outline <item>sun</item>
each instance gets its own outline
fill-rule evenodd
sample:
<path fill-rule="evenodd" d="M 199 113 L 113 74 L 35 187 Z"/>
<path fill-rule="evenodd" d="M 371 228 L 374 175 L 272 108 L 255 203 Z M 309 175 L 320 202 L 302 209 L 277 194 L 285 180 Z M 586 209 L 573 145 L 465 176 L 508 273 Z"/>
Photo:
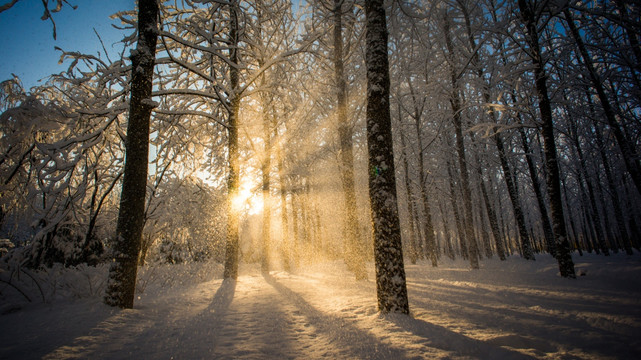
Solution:
<path fill-rule="evenodd" d="M 242 180 L 237 193 L 232 200 L 233 209 L 238 212 L 245 212 L 250 215 L 254 215 L 263 211 L 263 200 L 260 192 L 256 191 L 258 184 L 250 179 L 246 178 Z"/>
<path fill-rule="evenodd" d="M 260 180 L 249 177 L 242 177 L 238 191 L 232 200 L 232 209 L 238 213 L 246 213 L 250 215 L 254 215 L 262 212 L 264 204 L 263 198 L 260 189 Z M 209 186 L 220 187 L 220 180 L 216 179 L 213 179 L 209 173 L 203 171 L 199 171 L 194 175 Z"/>

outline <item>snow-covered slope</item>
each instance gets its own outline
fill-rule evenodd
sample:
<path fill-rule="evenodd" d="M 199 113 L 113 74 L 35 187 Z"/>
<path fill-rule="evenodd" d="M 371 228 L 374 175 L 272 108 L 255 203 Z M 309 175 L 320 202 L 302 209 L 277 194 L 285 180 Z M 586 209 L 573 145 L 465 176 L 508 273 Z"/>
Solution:
<path fill-rule="evenodd" d="M 406 266 L 412 317 L 395 315 L 381 316 L 376 310 L 374 275 L 370 273 L 370 281 L 356 282 L 341 263 L 318 264 L 296 274 L 278 272 L 262 275 L 255 266 L 245 265 L 237 282 L 223 281 L 221 267 L 209 264 L 187 277 L 184 268 L 167 266 L 155 272 L 155 279 L 148 268 L 140 276 L 148 281 L 133 310 L 113 309 L 101 304 L 99 295 L 79 300 L 59 299 L 50 304 L 32 305 L 0 317 L 0 359 L 62 359 L 66 358 L 103 359 L 316 359 L 320 358 L 343 359 L 526 359 L 530 358 L 571 359 L 641 359 L 641 255 L 627 256 L 618 253 L 608 258 L 591 255 L 575 256 L 577 271 L 588 274 L 572 281 L 560 277 L 554 259 L 540 254 L 535 262 L 527 262 L 515 256 L 505 262 L 485 260 L 478 271 L 468 270 L 466 262 L 444 262 L 436 269 L 425 263 Z M 181 284 L 179 278 L 190 279 Z"/>

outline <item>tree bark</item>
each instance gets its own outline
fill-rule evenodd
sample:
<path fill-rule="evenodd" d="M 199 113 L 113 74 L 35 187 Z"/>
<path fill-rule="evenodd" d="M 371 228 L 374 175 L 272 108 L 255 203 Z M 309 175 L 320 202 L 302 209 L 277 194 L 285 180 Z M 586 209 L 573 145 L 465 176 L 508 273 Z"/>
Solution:
<path fill-rule="evenodd" d="M 587 193 L 590 205 L 592 223 L 595 227 L 599 249 L 604 255 L 609 256 L 609 251 L 606 245 L 605 237 L 605 233 L 601 223 L 602 216 L 601 218 L 598 208 L 593 183 L 589 176 L 585 159 L 573 116 L 568 111 L 569 138 L 571 139 L 577 154 L 579 162 L 579 167 L 578 171 L 580 175 L 579 182 L 581 177 L 583 178 L 587 187 Z"/>
<path fill-rule="evenodd" d="M 271 126 L 272 122 L 265 108 L 267 104 L 263 100 L 263 111 L 264 151 L 263 155 L 264 157 L 261 170 L 262 174 L 262 187 L 263 209 L 262 240 L 262 248 L 261 271 L 265 273 L 269 273 L 270 267 L 271 241 L 271 206 L 270 183 L 271 155 Z"/>
<path fill-rule="evenodd" d="M 410 79 L 408 78 L 407 80 L 414 106 L 414 113 L 412 116 L 414 120 L 415 128 L 417 136 L 419 184 L 421 199 L 423 204 L 424 220 L 423 232 L 426 240 L 426 255 L 430 260 L 433 267 L 437 267 L 437 255 L 436 242 L 432 217 L 432 213 L 430 208 L 429 197 L 427 189 L 427 170 L 425 169 L 424 150 L 422 138 L 421 121 L 423 109 L 417 105 L 417 99 Z"/>
<path fill-rule="evenodd" d="M 235 205 L 235 199 L 238 195 L 239 182 L 238 126 L 240 106 L 239 81 L 238 54 L 237 47 L 239 43 L 238 4 L 238 0 L 232 0 L 229 4 L 230 13 L 229 54 L 229 58 L 232 65 L 229 69 L 231 92 L 229 102 L 228 127 L 228 179 L 227 183 L 228 193 L 227 206 L 228 214 L 226 251 L 224 269 L 224 278 L 237 279 L 238 274 L 239 256 L 239 209 Z"/>
<path fill-rule="evenodd" d="M 466 243 L 466 234 L 463 230 L 463 224 L 458 207 L 457 201 L 456 200 L 454 172 L 453 174 L 452 164 L 447 160 L 446 164 L 449 180 L 448 182 L 449 186 L 449 197 L 453 211 L 454 215 L 456 228 L 456 232 L 458 233 L 460 248 L 461 255 L 464 259 L 468 259 L 468 253 Z"/>
<path fill-rule="evenodd" d="M 449 17 L 444 20 L 444 31 L 450 66 L 450 77 L 452 88 L 451 90 L 450 101 L 455 131 L 456 143 L 456 148 L 461 179 L 461 184 L 463 195 L 465 226 L 464 224 L 465 237 L 467 241 L 468 255 L 470 263 L 472 269 L 479 269 L 479 256 L 478 245 L 475 236 L 473 227 L 472 200 L 469 177 L 465 153 L 465 146 L 463 136 L 461 113 L 461 99 L 458 86 L 458 77 L 454 65 L 454 49 L 451 39 Z"/>
<path fill-rule="evenodd" d="M 572 260 L 563 210 L 561 187 L 561 180 L 554 134 L 554 126 L 550 101 L 547 86 L 547 77 L 545 71 L 539 43 L 536 17 L 530 3 L 526 0 L 518 0 L 520 14 L 526 29 L 526 36 L 530 51 L 535 79 L 535 86 L 539 104 L 539 109 L 542 125 L 542 131 L 545 159 L 546 177 L 553 229 L 556 242 L 556 257 L 559 264 L 560 274 L 564 277 L 575 278 L 574 264 Z"/>
<path fill-rule="evenodd" d="M 381 313 L 391 312 L 409 314 L 409 308 L 404 267 L 396 191 L 389 97 L 390 82 L 387 43 L 388 39 L 385 11 L 382 0 L 365 1 L 366 23 L 366 38 L 367 96 L 367 109 L 366 114 L 367 126 L 369 176 L 369 193 L 373 223 L 374 253 L 375 259 L 378 308 Z"/>
<path fill-rule="evenodd" d="M 491 231 L 492 231 L 494 237 L 497 254 L 500 260 L 506 260 L 505 250 L 503 244 L 502 235 L 499 229 L 498 223 L 497 219 L 496 214 L 490 202 L 486 185 L 483 179 L 483 174 L 480 166 L 479 168 L 479 175 L 481 183 L 481 192 L 483 200 L 485 204 Z"/>
<path fill-rule="evenodd" d="M 528 260 L 535 260 L 534 256 L 525 224 L 525 220 L 520 201 L 520 198 L 516 181 L 516 177 L 514 177 L 508 162 L 503 141 L 500 134 L 495 134 L 494 138 L 505 180 L 508 190 L 508 194 L 511 201 L 519 234 L 522 252 L 523 257 Z"/>
<path fill-rule="evenodd" d="M 132 67 L 131 96 L 129 106 L 129 119 L 127 129 L 125 163 L 116 236 L 106 295 L 104 300 L 106 304 L 123 308 L 133 308 L 138 260 L 144 223 L 145 200 L 147 180 L 149 144 L 149 126 L 153 103 L 151 99 L 153 75 L 158 29 L 158 19 L 159 9 L 156 0 L 140 0 L 138 14 L 138 39 L 136 48 L 131 55 Z"/>
<path fill-rule="evenodd" d="M 546 243 L 547 251 L 553 256 L 555 256 L 555 249 L 554 236 L 547 209 L 536 168 L 529 144 L 527 136 L 523 127 L 518 128 L 521 139 L 522 147 L 525 153 L 527 163 L 530 177 L 539 209 Z"/>
<path fill-rule="evenodd" d="M 344 235 L 346 242 L 345 261 L 348 267 L 359 280 L 368 278 L 365 268 L 365 257 L 358 221 L 353 159 L 353 146 L 351 124 L 347 117 L 347 85 L 344 73 L 342 19 L 342 10 L 343 0 L 335 0 L 333 12 L 334 20 L 333 38 L 334 42 L 334 64 L 337 99 L 337 116 L 339 143 L 339 167 L 343 188 L 346 217 L 344 225 Z"/>
<path fill-rule="evenodd" d="M 400 137 L 402 150 L 403 148 L 402 156 L 406 195 L 406 204 L 409 223 L 408 228 L 409 257 L 412 264 L 416 264 L 417 258 L 422 257 L 422 251 L 419 251 L 420 246 L 417 244 L 416 235 L 414 228 L 414 211 L 411 188 L 411 183 L 409 177 L 408 153 L 406 147 L 403 134 L 401 132 Z M 402 126 L 399 118 L 399 125 L 401 128 Z M 400 104 L 399 106 L 399 116 L 400 118 Z"/>
<path fill-rule="evenodd" d="M 281 218 L 282 238 L 282 248 L 283 266 L 285 271 L 290 272 L 292 271 L 291 262 L 291 241 L 289 227 L 289 220 L 287 210 L 287 190 L 286 177 L 284 165 L 283 149 L 286 142 L 285 137 L 277 143 L 276 152 L 276 159 L 278 170 L 278 174 L 280 185 L 279 195 L 280 195 Z M 278 131 L 275 123 L 273 127 L 274 137 L 276 140 Z"/>
<path fill-rule="evenodd" d="M 632 255 L 632 244 L 630 236 L 627 230 L 620 198 L 614 180 L 610 164 L 605 152 L 605 145 L 603 142 L 603 135 L 598 123 L 594 117 L 593 119 L 593 125 L 595 132 L 595 138 L 601 159 L 604 167 L 604 171 L 608 188 L 612 201 L 615 215 L 615 219 L 620 232 L 621 239 L 627 255 Z"/>

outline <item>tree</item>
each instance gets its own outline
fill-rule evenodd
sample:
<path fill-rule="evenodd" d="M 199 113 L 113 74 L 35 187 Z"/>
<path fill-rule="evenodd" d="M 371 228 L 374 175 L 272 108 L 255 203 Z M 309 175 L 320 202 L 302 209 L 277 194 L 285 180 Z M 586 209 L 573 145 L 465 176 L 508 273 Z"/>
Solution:
<path fill-rule="evenodd" d="M 239 10 L 237 1 L 231 1 L 229 4 L 230 22 L 229 31 L 229 58 L 231 65 L 229 68 L 230 90 L 228 110 L 228 154 L 229 170 L 227 183 L 228 191 L 228 220 L 226 254 L 225 261 L 224 278 L 236 279 L 238 275 L 239 247 L 238 218 L 238 209 L 235 208 L 234 201 L 238 191 L 240 178 L 239 172 L 238 135 L 238 120 L 240 108 L 239 77 L 239 58 L 238 54 L 239 34 Z"/>
<path fill-rule="evenodd" d="M 401 238 L 396 191 L 389 96 L 390 85 L 387 46 L 388 37 L 385 11 L 382 0 L 366 1 L 366 42 L 367 54 L 366 58 L 367 74 L 367 126 L 369 181 L 369 193 L 373 223 L 378 309 L 383 313 L 393 312 L 408 314 L 409 310 Z"/>
<path fill-rule="evenodd" d="M 109 280 L 105 300 L 106 304 L 123 308 L 133 308 L 138 259 L 141 246 L 141 238 L 144 225 L 145 197 L 146 193 L 149 146 L 149 128 L 151 112 L 155 105 L 151 98 L 156 45 L 157 41 L 159 8 L 156 0 L 138 0 L 138 39 L 136 48 L 131 53 L 132 69 L 130 102 L 129 107 L 129 120 L 127 129 L 125 165 L 115 242 L 109 274 Z"/>
<path fill-rule="evenodd" d="M 445 10 L 444 14 L 443 31 L 445 35 L 447 54 L 450 69 L 451 93 L 449 101 L 451 106 L 453 123 L 454 123 L 456 143 L 456 148 L 461 179 L 461 184 L 463 195 L 465 222 L 465 235 L 470 263 L 472 269 L 479 269 L 479 255 L 478 246 L 474 232 L 472 209 L 472 197 L 466 158 L 465 143 L 463 133 L 463 119 L 461 118 L 462 106 L 462 99 L 460 87 L 460 75 L 463 75 L 455 67 L 455 56 L 450 31 L 450 14 Z"/>
<path fill-rule="evenodd" d="M 538 20 L 536 14 L 539 9 L 535 9 L 532 2 L 525 0 L 519 0 L 518 4 L 521 18 L 525 27 L 526 39 L 535 77 L 535 88 L 539 103 L 539 108 L 544 146 L 547 188 L 548 192 L 553 229 L 556 241 L 556 256 L 559 266 L 561 276 L 572 278 L 576 277 L 570 252 L 570 248 L 563 209 L 561 186 L 561 179 L 554 133 L 554 125 L 550 100 L 548 93 L 547 78 L 539 42 Z"/>
<path fill-rule="evenodd" d="M 367 279 L 365 267 L 364 251 L 360 245 L 361 241 L 358 221 L 354 174 L 354 166 L 351 123 L 347 117 L 347 87 L 344 72 L 342 19 L 344 0 L 334 0 L 333 16 L 334 20 L 333 38 L 334 52 L 333 60 L 334 64 L 337 99 L 337 117 L 339 141 L 339 167 L 345 200 L 346 218 L 344 226 L 344 235 L 346 242 L 345 259 L 349 269 L 354 273 L 357 279 Z"/>

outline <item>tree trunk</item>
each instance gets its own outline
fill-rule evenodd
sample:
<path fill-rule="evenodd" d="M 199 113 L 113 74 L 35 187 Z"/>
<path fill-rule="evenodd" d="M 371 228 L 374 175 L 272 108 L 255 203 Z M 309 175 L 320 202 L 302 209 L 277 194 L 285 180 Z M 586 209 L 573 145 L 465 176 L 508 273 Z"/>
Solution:
<path fill-rule="evenodd" d="M 546 170 L 546 177 L 553 229 L 556 242 L 556 257 L 559 264 L 560 274 L 564 277 L 575 278 L 574 264 L 572 260 L 563 210 L 561 187 L 561 180 L 554 134 L 554 125 L 552 117 L 552 111 L 547 87 L 545 71 L 538 38 L 537 23 L 534 12 L 526 0 L 518 0 L 521 17 L 526 27 L 526 36 L 532 59 L 536 91 L 539 102 L 539 110 L 541 118 Z"/>
<path fill-rule="evenodd" d="M 597 205 L 594 188 L 588 172 L 586 162 L 578 135 L 574 119 L 572 115 L 568 111 L 569 138 L 571 139 L 576 150 L 579 163 L 579 168 L 578 170 L 580 175 L 584 180 L 587 187 L 587 193 L 590 205 L 592 220 L 592 224 L 594 224 L 597 236 L 597 242 L 599 246 L 599 250 L 603 252 L 605 256 L 610 256 L 605 240 L 605 234 L 601 222 L 601 218 Z"/>
<path fill-rule="evenodd" d="M 614 179 L 609 161 L 605 152 L 605 145 L 603 142 L 603 135 L 596 118 L 593 118 L 593 125 L 595 132 L 595 137 L 600 156 L 604 167 L 604 171 L 608 188 L 613 204 L 615 219 L 617 223 L 625 250 L 627 255 L 632 255 L 632 244 L 630 236 L 627 230 L 620 198 L 615 184 Z"/>
<path fill-rule="evenodd" d="M 475 236 L 473 227 L 472 200 L 465 151 L 465 146 L 463 136 L 461 113 L 461 99 L 458 86 L 458 76 L 454 67 L 454 51 L 451 39 L 449 17 L 444 20 L 444 29 L 446 45 L 448 52 L 450 67 L 450 77 L 452 88 L 451 90 L 450 101 L 455 131 L 456 143 L 456 148 L 461 179 L 461 184 L 463 195 L 465 226 L 464 224 L 465 236 L 467 243 L 468 253 L 470 264 L 472 269 L 479 269 L 479 258 L 478 245 Z"/>
<path fill-rule="evenodd" d="M 414 228 L 414 213 L 411 189 L 411 183 L 409 177 L 408 154 L 404 140 L 404 136 L 401 132 L 400 137 L 401 141 L 403 165 L 405 183 L 407 212 L 409 221 L 408 230 L 409 256 L 411 264 L 416 264 L 417 258 L 422 257 L 422 251 L 419 251 L 420 246 L 417 244 L 416 235 Z M 402 125 L 399 119 L 399 127 L 402 127 Z M 399 106 L 399 116 L 400 118 L 400 104 Z"/>
<path fill-rule="evenodd" d="M 495 134 L 494 138 L 505 180 L 508 190 L 508 194 L 511 201 L 518 230 L 523 257 L 528 260 L 535 260 L 534 256 L 525 224 L 525 220 L 521 205 L 516 178 L 512 172 L 508 162 L 503 141 L 500 134 Z"/>
<path fill-rule="evenodd" d="M 287 210 L 287 193 L 286 178 L 284 166 L 283 148 L 286 141 L 285 137 L 277 143 L 276 152 L 276 158 L 278 169 L 278 174 L 280 185 L 280 191 L 279 193 L 280 197 L 281 217 L 282 239 L 281 243 L 282 249 L 283 266 L 285 271 L 290 272 L 292 271 L 291 262 L 291 241 L 289 229 L 289 222 Z M 278 131 L 275 123 L 273 127 L 274 137 L 276 140 Z"/>
<path fill-rule="evenodd" d="M 536 168 L 529 144 L 527 136 L 522 126 L 518 128 L 521 139 L 521 144 L 525 154 L 530 177 L 539 209 L 546 243 L 547 251 L 553 256 L 555 256 L 555 251 L 554 236 L 547 209 Z"/>
<path fill-rule="evenodd" d="M 240 209 L 236 208 L 235 199 L 238 195 L 239 183 L 239 169 L 238 134 L 238 126 L 240 106 L 239 81 L 238 55 L 237 48 L 239 41 L 238 34 L 239 30 L 238 17 L 238 0 L 232 0 L 229 5 L 230 11 L 229 57 L 232 65 L 229 69 L 231 91 L 229 103 L 228 126 L 228 165 L 229 169 L 227 185 L 228 191 L 227 208 L 228 212 L 227 227 L 227 236 L 226 251 L 224 269 L 224 278 L 237 279 L 238 275 L 239 257 L 239 215 Z"/>
<path fill-rule="evenodd" d="M 495 243 L 497 254 L 501 260 L 506 260 L 505 250 L 503 244 L 502 235 L 499 229 L 497 218 L 489 198 L 482 172 L 481 167 L 479 167 L 479 176 L 481 179 L 481 193 L 483 198 L 483 202 L 485 203 L 491 230 L 495 239 Z"/>
<path fill-rule="evenodd" d="M 300 204 L 298 185 L 298 180 L 294 184 L 294 190 L 291 194 L 292 220 L 293 233 L 292 246 L 292 258 L 294 265 L 297 269 L 300 265 L 300 242 L 301 234 L 300 236 L 299 213 Z"/>
<path fill-rule="evenodd" d="M 366 112 L 369 173 L 369 193 L 373 223 L 374 251 L 376 274 L 378 309 L 383 313 L 391 312 L 409 314 L 409 308 L 404 267 L 396 191 L 389 97 L 390 84 L 387 45 L 388 38 L 385 11 L 382 0 L 365 1 L 366 23 L 367 104 Z"/>
<path fill-rule="evenodd" d="M 267 111 L 264 107 L 263 110 L 264 152 L 263 154 L 264 158 L 262 164 L 262 187 L 263 209 L 262 238 L 262 246 L 261 271 L 265 273 L 269 273 L 270 267 L 271 239 L 271 207 L 270 184 L 271 154 L 271 123 L 273 122 L 270 117 L 266 112 Z M 263 106 L 266 106 L 266 101 L 263 101 Z"/>
<path fill-rule="evenodd" d="M 342 17 L 342 8 L 343 0 L 334 0 L 334 63 L 337 98 L 337 115 L 339 142 L 339 166 L 343 188 L 346 217 L 344 225 L 344 235 L 346 242 L 345 261 L 348 267 L 355 275 L 356 279 L 367 279 L 367 274 L 365 268 L 365 257 L 358 221 L 355 185 L 354 176 L 352 131 L 347 116 L 347 86 L 344 73 L 343 52 Z"/>
<path fill-rule="evenodd" d="M 275 118 L 273 104 L 273 97 L 271 93 L 261 91 L 260 96 L 261 115 L 263 128 L 263 158 L 261 163 L 263 212 L 261 239 L 261 273 L 269 273 L 270 267 L 271 245 L 271 207 L 270 184 L 271 158 L 272 145 L 271 144 L 272 129 L 271 128 Z M 262 27 L 258 26 L 257 41 L 261 42 L 260 47 L 264 49 Z M 261 7 L 257 5 L 257 20 L 258 24 L 262 24 L 263 18 L 263 13 Z M 265 80 L 265 72 L 260 74 L 260 80 L 258 86 L 260 88 L 269 86 Z M 258 58 L 258 65 L 261 69 L 265 62 L 264 53 L 260 52 L 262 56 Z"/>
<path fill-rule="evenodd" d="M 414 113 L 412 116 L 415 123 L 415 130 L 417 134 L 417 139 L 420 194 L 423 205 L 424 216 L 425 220 L 423 230 L 426 242 L 426 254 L 429 258 L 433 267 L 437 267 L 437 255 L 436 242 L 427 188 L 427 170 L 425 169 L 424 156 L 424 149 L 422 140 L 421 121 L 423 109 L 417 105 L 417 99 L 410 79 L 408 78 L 407 82 L 410 89 L 414 107 Z"/>
<path fill-rule="evenodd" d="M 149 126 L 151 113 L 153 106 L 151 99 L 153 75 L 158 29 L 158 3 L 154 0 L 140 0 L 138 14 L 138 40 L 136 48 L 131 55 L 132 69 L 131 94 L 129 108 L 129 119 L 127 129 L 125 163 L 116 235 L 105 300 L 106 304 L 123 308 L 133 308 L 139 251 L 144 223 L 145 200 L 147 180 L 149 141 Z"/>
<path fill-rule="evenodd" d="M 454 215 L 455 220 L 456 230 L 458 234 L 460 247 L 461 255 L 464 259 L 468 259 L 468 253 L 466 243 L 466 234 L 463 230 L 463 226 L 462 221 L 458 207 L 456 199 L 455 188 L 455 183 L 454 174 L 452 170 L 452 164 L 447 160 L 446 164 L 449 180 L 449 196 Z"/>

